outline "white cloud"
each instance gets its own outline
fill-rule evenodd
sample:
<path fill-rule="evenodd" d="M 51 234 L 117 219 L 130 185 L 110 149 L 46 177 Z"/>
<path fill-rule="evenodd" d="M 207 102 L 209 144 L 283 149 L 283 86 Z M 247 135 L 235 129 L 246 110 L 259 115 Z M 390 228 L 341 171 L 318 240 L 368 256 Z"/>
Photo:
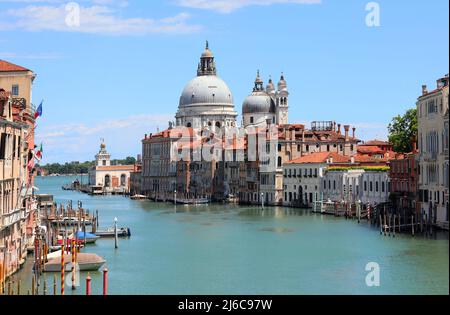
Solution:
<path fill-rule="evenodd" d="M 154 132 L 159 128 L 162 130 L 167 128 L 169 120 L 173 120 L 173 115 L 136 115 L 120 119 L 112 119 L 100 121 L 92 125 L 88 125 L 82 122 L 78 123 L 45 126 L 39 127 L 36 131 L 36 143 L 43 143 L 44 151 L 44 158 L 43 163 L 92 160 L 98 149 L 100 139 L 104 138 L 108 146 L 108 149 L 114 158 L 122 158 L 128 156 L 133 156 L 141 152 L 141 141 L 146 133 Z"/>
<path fill-rule="evenodd" d="M 181 34 L 195 32 L 201 29 L 201 26 L 188 23 L 190 15 L 186 13 L 181 13 L 177 15 L 160 19 L 142 18 L 138 17 L 128 18 L 121 17 L 118 10 L 109 5 L 114 3 L 120 7 L 126 5 L 127 1 L 103 0 L 95 0 L 91 6 L 80 6 L 79 15 L 79 24 L 66 23 L 67 18 L 77 13 L 72 10 L 66 10 L 66 4 L 56 5 L 29 5 L 24 7 L 11 9 L 5 11 L 6 19 L 2 19 L 0 23 L 0 30 L 8 30 L 19 29 L 27 31 L 43 31 L 76 32 L 98 34 L 121 35 L 142 35 L 158 33 Z M 20 2 L 43 2 L 32 0 L 20 0 Z M 49 0 L 53 3 L 57 3 L 60 0 Z M 96 3 L 103 4 L 98 6 Z"/>
<path fill-rule="evenodd" d="M 277 4 L 320 4 L 322 0 L 177 0 L 177 4 L 184 7 L 217 11 L 221 13 L 229 13 L 238 9 L 249 6 L 267 6 Z"/>

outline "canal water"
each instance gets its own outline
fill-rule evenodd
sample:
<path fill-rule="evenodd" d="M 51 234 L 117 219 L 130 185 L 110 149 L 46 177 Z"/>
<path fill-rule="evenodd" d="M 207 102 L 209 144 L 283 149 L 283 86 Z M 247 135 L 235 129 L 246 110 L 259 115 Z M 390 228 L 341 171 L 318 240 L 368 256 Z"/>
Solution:
<path fill-rule="evenodd" d="M 66 204 L 72 199 L 74 205 L 81 199 L 84 207 L 92 211 L 99 210 L 100 227 L 113 226 L 113 219 L 117 217 L 119 226 L 130 227 L 132 235 L 130 239 L 119 239 L 119 249 L 114 249 L 114 239 L 99 239 L 95 245 L 89 245 L 84 251 L 93 252 L 105 258 L 109 272 L 109 293 L 121 295 L 130 294 L 289 294 L 449 294 L 449 248 L 448 233 L 441 233 L 431 239 L 423 237 L 397 234 L 396 238 L 380 236 L 378 230 L 365 223 L 361 224 L 341 218 L 312 214 L 307 210 L 295 210 L 287 208 L 267 208 L 263 211 L 257 207 L 222 205 L 184 206 L 144 201 L 134 201 L 122 196 L 93 197 L 79 193 L 61 190 L 61 186 L 72 181 L 75 177 L 47 177 L 36 179 L 36 186 L 40 188 L 39 193 L 54 194 L 56 202 Z M 380 268 L 380 287 L 370 287 L 366 285 L 366 264 L 376 262 Z M 32 256 L 14 278 L 21 278 L 22 294 L 26 294 L 31 285 Z M 93 294 L 102 294 L 102 272 L 91 272 Z M 66 294 L 84 294 L 86 273 L 81 273 L 80 287 L 73 291 L 66 281 Z M 53 274 L 47 274 L 48 294 L 53 292 Z"/>

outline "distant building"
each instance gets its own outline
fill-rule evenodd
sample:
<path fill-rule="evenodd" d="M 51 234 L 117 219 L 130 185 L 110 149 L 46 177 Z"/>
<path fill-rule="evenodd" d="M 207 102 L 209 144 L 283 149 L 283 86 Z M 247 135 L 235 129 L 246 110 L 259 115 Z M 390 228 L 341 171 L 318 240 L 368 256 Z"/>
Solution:
<path fill-rule="evenodd" d="M 134 165 L 111 165 L 110 156 L 106 149 L 106 145 L 102 143 L 99 151 L 95 158 L 96 164 L 89 172 L 89 185 L 92 186 L 102 187 L 104 193 L 109 193 L 128 194 L 130 191 L 130 173 L 136 170 Z"/>
<path fill-rule="evenodd" d="M 418 119 L 418 134 L 420 171 L 419 184 L 419 200 L 422 213 L 426 214 L 432 223 L 448 228 L 449 211 L 448 196 L 448 178 L 449 174 L 448 163 L 448 124 L 449 78 L 447 74 L 446 76 L 437 80 L 437 88 L 429 92 L 425 84 L 422 88 L 422 94 L 418 99 L 417 103 Z"/>
<path fill-rule="evenodd" d="M 130 195 L 132 196 L 137 195 L 141 195 L 142 193 L 141 186 L 142 188 L 142 166 L 141 161 L 142 160 L 138 159 L 134 169 L 130 174 Z"/>

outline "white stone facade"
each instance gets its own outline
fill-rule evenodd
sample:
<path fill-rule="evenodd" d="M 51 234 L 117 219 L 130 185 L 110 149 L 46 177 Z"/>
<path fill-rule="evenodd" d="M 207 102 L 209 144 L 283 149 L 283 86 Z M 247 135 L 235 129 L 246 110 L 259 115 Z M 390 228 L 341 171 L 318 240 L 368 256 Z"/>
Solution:
<path fill-rule="evenodd" d="M 449 179 L 448 170 L 448 120 L 449 80 L 448 75 L 437 81 L 437 87 L 434 91 L 428 92 L 425 85 L 422 89 L 422 96 L 419 97 L 417 102 L 418 122 L 419 166 L 420 168 L 419 185 L 419 200 L 422 213 L 427 215 L 437 225 L 448 225 L 449 214 L 448 193 L 448 185 Z"/>

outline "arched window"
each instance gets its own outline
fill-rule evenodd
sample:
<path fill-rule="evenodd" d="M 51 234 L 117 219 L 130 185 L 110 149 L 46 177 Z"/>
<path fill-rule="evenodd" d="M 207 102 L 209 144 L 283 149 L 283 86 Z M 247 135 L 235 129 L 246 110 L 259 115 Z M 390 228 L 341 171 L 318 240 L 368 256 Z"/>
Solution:
<path fill-rule="evenodd" d="M 282 167 L 282 157 L 278 157 L 278 167 Z"/>
<path fill-rule="evenodd" d="M 111 183 L 111 180 L 110 175 L 106 175 L 105 177 L 104 184 L 105 187 L 110 187 Z"/>
<path fill-rule="evenodd" d="M 120 184 L 122 186 L 126 186 L 126 175 L 124 174 L 121 175 Z"/>
<path fill-rule="evenodd" d="M 191 123 L 187 123 L 187 125 L 185 125 L 189 128 L 193 126 L 192 125 Z"/>

